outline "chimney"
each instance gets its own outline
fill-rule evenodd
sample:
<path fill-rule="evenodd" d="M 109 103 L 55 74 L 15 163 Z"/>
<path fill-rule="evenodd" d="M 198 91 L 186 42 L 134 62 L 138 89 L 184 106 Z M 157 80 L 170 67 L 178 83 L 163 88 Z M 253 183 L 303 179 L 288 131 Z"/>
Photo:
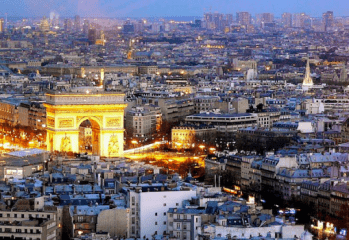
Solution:
<path fill-rule="evenodd" d="M 52 183 L 52 174 L 51 172 L 49 176 L 50 178 L 50 183 Z"/>
<path fill-rule="evenodd" d="M 46 181 L 43 181 L 42 186 L 42 196 L 46 195 L 45 194 L 46 189 L 45 182 Z"/>
<path fill-rule="evenodd" d="M 75 204 L 73 213 L 76 214 L 77 214 L 77 206 Z"/>
<path fill-rule="evenodd" d="M 216 187 L 216 175 L 214 175 L 214 187 Z"/>

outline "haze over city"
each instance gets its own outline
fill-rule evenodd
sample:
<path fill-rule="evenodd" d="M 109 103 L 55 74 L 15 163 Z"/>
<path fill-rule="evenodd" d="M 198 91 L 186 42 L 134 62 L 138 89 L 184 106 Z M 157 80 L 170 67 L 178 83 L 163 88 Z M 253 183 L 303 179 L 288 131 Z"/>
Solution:
<path fill-rule="evenodd" d="M 203 13 L 208 11 L 225 13 L 229 13 L 247 11 L 253 14 L 264 12 L 270 12 L 279 17 L 283 12 L 289 12 L 293 13 L 300 12 L 304 12 L 315 17 L 320 17 L 322 12 L 330 10 L 336 12 L 337 16 L 345 16 L 349 15 L 349 9 L 346 7 L 348 3 L 344 0 L 331 1 L 325 0 L 312 1 L 308 0 L 304 1 L 298 0 L 283 1 L 275 0 L 248 0 L 242 1 L 220 0 L 192 0 L 188 1 L 184 0 L 134 0 L 130 1 L 114 0 L 59 0 L 1 0 L 0 16 L 8 12 L 8 16 L 35 17 L 47 15 L 49 12 L 54 11 L 65 17 L 71 17 L 75 15 L 79 15 L 83 17 L 153 17 L 180 16 L 202 16 Z"/>

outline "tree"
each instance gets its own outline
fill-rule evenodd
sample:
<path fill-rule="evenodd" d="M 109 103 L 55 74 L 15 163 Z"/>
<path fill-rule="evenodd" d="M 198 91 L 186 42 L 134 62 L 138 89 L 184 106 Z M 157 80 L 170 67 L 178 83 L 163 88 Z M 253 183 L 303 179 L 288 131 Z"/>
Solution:
<path fill-rule="evenodd" d="M 160 126 L 160 128 L 156 136 L 157 140 L 161 140 L 170 141 L 171 137 L 171 131 L 173 127 L 178 125 L 178 122 L 174 122 L 166 120 L 163 120 Z"/>
<path fill-rule="evenodd" d="M 263 109 L 264 105 L 261 103 L 260 103 L 255 107 L 257 108 L 257 112 L 261 112 Z"/>

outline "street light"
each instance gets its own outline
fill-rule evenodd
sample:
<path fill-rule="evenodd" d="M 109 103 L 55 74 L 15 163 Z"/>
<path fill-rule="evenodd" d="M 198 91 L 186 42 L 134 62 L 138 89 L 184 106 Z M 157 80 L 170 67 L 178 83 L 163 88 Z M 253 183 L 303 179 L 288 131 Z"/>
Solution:
<path fill-rule="evenodd" d="M 216 148 L 212 147 L 208 149 L 211 150 L 209 151 L 214 153 L 216 150 Z"/>
<path fill-rule="evenodd" d="M 135 145 L 139 143 L 135 140 L 133 140 L 130 142 L 134 144 L 134 154 L 135 152 Z"/>
<path fill-rule="evenodd" d="M 202 150 L 206 147 L 204 145 L 200 145 L 199 148 L 201 148 L 202 153 L 204 151 Z"/>

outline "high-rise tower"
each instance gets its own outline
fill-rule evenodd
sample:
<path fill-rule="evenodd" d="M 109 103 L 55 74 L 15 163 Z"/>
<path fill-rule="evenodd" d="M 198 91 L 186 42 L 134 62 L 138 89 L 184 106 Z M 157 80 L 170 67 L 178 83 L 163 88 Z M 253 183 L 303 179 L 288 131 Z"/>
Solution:
<path fill-rule="evenodd" d="M 328 11 L 324 13 L 323 12 L 322 18 L 325 32 L 326 30 L 327 32 L 329 28 L 333 27 L 334 18 L 333 13 L 333 11 Z"/>
<path fill-rule="evenodd" d="M 79 15 L 76 15 L 74 19 L 74 28 L 76 32 L 77 32 L 81 31 L 81 24 L 80 26 L 81 22 L 80 17 Z"/>

